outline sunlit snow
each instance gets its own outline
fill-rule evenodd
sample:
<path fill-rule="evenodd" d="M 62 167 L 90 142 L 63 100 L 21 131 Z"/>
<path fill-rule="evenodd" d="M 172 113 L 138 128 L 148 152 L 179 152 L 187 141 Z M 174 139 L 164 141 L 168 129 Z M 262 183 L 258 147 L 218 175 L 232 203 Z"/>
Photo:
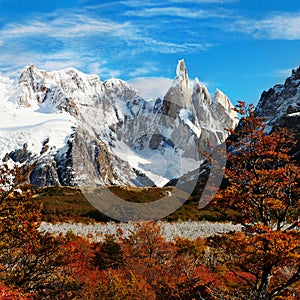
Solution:
<path fill-rule="evenodd" d="M 42 142 L 49 137 L 49 144 L 50 150 L 56 151 L 64 146 L 68 138 L 72 132 L 72 128 L 77 123 L 71 115 L 64 112 L 62 113 L 49 113 L 46 111 L 43 113 L 37 111 L 31 107 L 19 107 L 17 104 L 9 102 L 2 96 L 0 99 L 0 157 L 3 157 L 7 153 L 16 149 L 22 148 L 25 143 L 27 144 L 27 149 L 34 154 L 39 154 L 42 148 Z"/>

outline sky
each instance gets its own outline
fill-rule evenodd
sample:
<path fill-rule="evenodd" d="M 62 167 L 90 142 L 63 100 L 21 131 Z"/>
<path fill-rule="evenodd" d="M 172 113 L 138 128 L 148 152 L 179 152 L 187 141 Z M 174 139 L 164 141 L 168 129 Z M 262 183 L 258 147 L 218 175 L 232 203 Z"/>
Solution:
<path fill-rule="evenodd" d="M 162 96 L 176 75 L 176 66 L 179 60 L 184 59 L 191 81 L 196 77 L 206 86 L 212 95 L 218 87 L 235 103 L 240 100 L 256 104 L 262 92 L 277 84 L 283 83 L 293 69 L 300 65 L 300 6 L 297 0 L 166 0 L 162 1 L 146 0 L 126 0 L 106 1 L 84 0 L 53 0 L 49 1 L 31 0 L 0 0 L 0 75 L 12 77 L 19 75 L 24 67 L 33 64 L 40 69 L 50 71 L 73 67 L 85 73 L 97 74 L 102 81 L 114 77 L 128 81 L 140 90 L 144 96 Z"/>

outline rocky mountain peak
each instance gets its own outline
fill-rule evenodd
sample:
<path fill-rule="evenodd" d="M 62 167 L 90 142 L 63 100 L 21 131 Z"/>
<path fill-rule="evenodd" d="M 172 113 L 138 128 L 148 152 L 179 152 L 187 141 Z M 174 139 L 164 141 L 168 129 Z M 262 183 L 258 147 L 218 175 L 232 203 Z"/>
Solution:
<path fill-rule="evenodd" d="M 299 80 L 300 78 L 300 65 L 297 69 L 293 69 L 292 72 L 292 76 L 294 80 Z"/>
<path fill-rule="evenodd" d="M 224 128 L 228 129 L 236 127 L 238 123 L 238 115 L 236 111 L 235 112 L 234 107 L 233 105 L 229 99 L 223 92 L 218 89 L 217 89 L 214 95 L 213 102 L 214 109 L 218 117 L 218 119 L 222 120 L 222 125 L 223 123 Z"/>
<path fill-rule="evenodd" d="M 206 86 L 202 85 L 197 77 L 194 80 L 193 87 L 193 91 L 192 98 L 195 103 L 195 98 L 197 98 L 202 102 L 207 105 L 211 105 L 211 98 Z M 196 107 L 200 105 L 200 101 L 198 104 L 195 104 Z"/>
<path fill-rule="evenodd" d="M 292 74 L 285 80 L 284 84 L 278 84 L 268 90 L 263 92 L 256 108 L 256 114 L 267 119 L 266 121 L 268 124 L 268 130 L 271 131 L 273 127 L 282 126 L 287 128 L 294 132 L 298 141 L 296 147 L 295 145 L 294 154 L 297 159 L 300 159 L 300 67 L 292 70 Z"/>
<path fill-rule="evenodd" d="M 112 94 L 120 99 L 127 100 L 125 99 L 141 98 L 139 91 L 135 89 L 130 85 L 126 82 L 120 79 L 118 79 L 113 78 L 105 81 L 104 82 L 102 86 L 103 88 L 102 87 L 103 92 L 107 95 L 108 94 L 112 95 Z"/>
<path fill-rule="evenodd" d="M 187 79 L 188 81 L 188 75 L 185 63 L 183 59 L 181 60 L 179 60 L 177 65 L 176 72 L 176 76 L 177 78 L 181 77 L 181 80 L 185 80 Z"/>
<path fill-rule="evenodd" d="M 191 92 L 190 83 L 186 66 L 184 60 L 179 60 L 176 70 L 176 78 L 174 82 L 174 85 L 177 85 L 180 89 L 182 93 L 182 99 L 183 103 L 182 103 L 184 108 L 188 108 L 191 107 Z"/>
<path fill-rule="evenodd" d="M 218 103 L 224 107 L 229 113 L 234 107 L 229 99 L 221 90 L 217 89 L 216 90 L 213 100 L 215 104 Z"/>
<path fill-rule="evenodd" d="M 102 84 L 97 76 L 85 74 L 74 68 L 68 68 L 57 71 L 47 72 L 40 70 L 32 64 L 22 71 L 15 89 L 15 93 L 10 97 L 11 101 L 16 102 L 21 106 L 30 107 L 36 107 L 37 109 L 45 111 L 45 109 L 56 110 L 65 110 L 74 114 L 77 114 L 75 107 L 77 105 L 95 105 L 98 98 L 102 90 Z"/>
<path fill-rule="evenodd" d="M 48 76 L 47 72 L 40 70 L 35 66 L 33 64 L 29 66 L 28 66 L 24 69 L 19 77 L 19 84 L 29 89 L 34 93 L 39 91 L 43 83 L 43 82 Z"/>
<path fill-rule="evenodd" d="M 163 100 L 162 109 L 165 115 L 167 115 L 173 118 L 176 118 L 182 108 L 188 109 L 192 109 L 191 93 L 190 84 L 187 70 L 185 65 L 184 60 L 179 60 L 177 65 L 176 72 L 176 77 L 172 85 L 167 92 Z"/>
<path fill-rule="evenodd" d="M 256 108 L 256 111 L 258 115 L 266 117 L 270 126 L 284 122 L 286 122 L 287 118 L 294 118 L 300 116 L 300 67 L 293 70 L 290 77 L 286 78 L 284 84 L 278 84 L 268 90 L 263 92 Z"/>
<path fill-rule="evenodd" d="M 32 64 L 24 68 L 19 77 L 19 82 L 24 82 L 31 81 L 31 83 L 35 82 L 42 78 L 45 73 L 44 71 L 40 71 L 37 67 Z"/>

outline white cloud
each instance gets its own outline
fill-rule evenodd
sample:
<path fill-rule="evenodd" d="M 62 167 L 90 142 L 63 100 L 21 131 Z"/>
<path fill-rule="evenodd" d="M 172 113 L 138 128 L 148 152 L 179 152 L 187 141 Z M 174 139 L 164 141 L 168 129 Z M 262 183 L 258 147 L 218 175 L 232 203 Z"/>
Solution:
<path fill-rule="evenodd" d="M 146 0 L 142 1 L 138 0 L 127 0 L 123 1 L 120 1 L 121 4 L 131 7 L 140 7 L 153 6 L 157 6 L 158 2 L 156 1 Z"/>
<path fill-rule="evenodd" d="M 88 72 L 96 73 L 101 78 L 120 77 L 122 73 L 117 66 L 111 66 L 105 62 L 125 61 L 129 57 L 143 57 L 140 63 L 134 63 L 134 67 L 129 66 L 127 70 L 121 70 L 131 77 L 141 77 L 157 71 L 153 69 L 143 63 L 146 52 L 156 57 L 157 53 L 176 54 L 182 53 L 186 54 L 195 53 L 208 50 L 213 44 L 180 38 L 176 41 L 162 28 L 163 34 L 157 34 L 155 24 L 144 22 L 135 23 L 131 19 L 116 21 L 94 15 L 87 9 L 80 10 L 58 11 L 52 13 L 28 15 L 25 19 L 19 21 L 15 20 L 11 23 L 4 24 L 0 29 L 0 64 L 2 72 L 10 75 L 20 71 L 25 66 L 32 63 L 48 71 L 72 66 Z M 176 15 L 185 14 L 190 17 L 201 16 L 201 11 L 194 12 L 187 10 L 175 9 Z M 164 13 L 172 13 L 167 8 Z M 145 0 L 149 5 L 153 2 Z M 133 4 L 134 0 L 128 1 Z"/>
<path fill-rule="evenodd" d="M 35 20 L 30 19 L 29 21 L 19 24 L 20 23 L 13 23 L 5 27 L 0 31 L 1 35 L 9 37 L 18 37 L 42 35 L 59 38 L 66 38 L 86 36 L 98 34 L 107 34 L 119 37 L 132 37 L 136 31 L 130 23 L 118 23 L 108 20 L 98 20 L 84 15 L 76 14 L 67 14 L 62 16 L 58 15 L 54 17 L 52 21 L 43 21 L 38 18 Z"/>
<path fill-rule="evenodd" d="M 203 10 L 194 10 L 185 8 L 173 7 L 156 7 L 154 8 L 147 8 L 142 10 L 136 11 L 129 11 L 125 13 L 126 15 L 131 16 L 147 17 L 162 16 L 182 17 L 187 18 L 205 18 L 209 16 L 209 14 Z"/>
<path fill-rule="evenodd" d="M 157 72 L 158 70 L 158 68 L 154 65 L 152 63 L 148 63 L 146 62 L 140 67 L 136 68 L 128 74 L 131 78 L 144 76 L 152 72 Z"/>
<path fill-rule="evenodd" d="M 162 2 L 147 0 L 143 1 L 137 0 L 123 0 L 125 1 L 120 1 L 121 4 L 131 7 L 146 7 L 167 5 L 169 4 L 178 3 L 182 4 L 184 3 L 203 4 L 223 4 L 236 2 L 238 0 L 166 0 Z"/>
<path fill-rule="evenodd" d="M 62 51 L 54 54 L 48 55 L 47 54 L 35 53 L 28 51 L 15 56 L 14 52 L 0 55 L 0 61 L 1 71 L 7 76 L 15 76 L 19 74 L 24 67 L 33 64 L 40 69 L 48 71 L 63 69 L 68 67 L 72 67 L 80 69 L 84 66 L 79 54 L 75 52 L 71 51 Z"/>
<path fill-rule="evenodd" d="M 101 73 L 101 64 L 96 62 L 92 63 L 89 66 L 89 71 L 90 73 L 95 74 L 97 75 Z"/>
<path fill-rule="evenodd" d="M 106 63 L 105 61 L 101 63 L 97 62 L 93 62 L 88 65 L 88 69 L 89 73 L 95 74 L 99 76 L 100 78 L 100 80 L 104 80 L 108 78 L 119 78 L 121 74 L 122 73 L 118 70 L 113 70 L 106 67 Z"/>
<path fill-rule="evenodd" d="M 142 78 L 143 77 L 139 78 L 138 78 L 131 80 L 128 81 L 133 87 L 140 91 L 141 96 L 145 98 L 156 98 L 160 97 L 162 98 L 166 93 L 170 87 L 173 81 L 174 80 L 172 80 L 168 78 L 146 77 Z"/>
<path fill-rule="evenodd" d="M 285 13 L 285 14 L 276 15 L 262 20 L 250 20 L 246 19 L 237 21 L 230 27 L 230 31 L 243 32 L 249 34 L 258 39 L 268 39 L 272 40 L 276 39 L 293 40 L 300 40 L 300 13 L 296 14 L 289 14 Z"/>
<path fill-rule="evenodd" d="M 232 10 L 227 9 L 221 6 L 212 8 L 199 8 L 199 5 L 187 8 L 188 7 L 182 7 L 175 5 L 177 3 L 168 3 L 168 6 L 159 6 L 161 5 L 151 6 L 152 7 L 146 5 L 136 9 L 132 10 L 132 9 L 125 12 L 124 13 L 125 16 L 134 17 L 139 17 L 147 19 L 155 17 L 171 17 L 170 24 L 176 20 L 176 18 L 184 19 L 188 19 L 203 20 L 211 18 L 224 19 L 228 18 L 232 19 L 234 14 Z M 181 1 L 180 4 L 184 4 Z"/>
<path fill-rule="evenodd" d="M 167 53 L 171 54 L 172 53 L 187 53 L 192 52 L 205 51 L 209 49 L 212 45 L 213 44 L 205 43 L 183 43 L 179 44 L 170 42 L 167 42 L 156 40 L 152 38 L 144 37 L 142 37 L 138 38 L 149 48 L 154 52 Z"/>
<path fill-rule="evenodd" d="M 161 7 L 157 6 L 155 7 L 149 7 L 137 10 L 130 10 L 125 12 L 124 15 L 131 16 L 135 16 L 147 18 L 161 16 L 176 17 L 180 18 L 195 19 L 220 18 L 226 18 L 231 15 L 231 11 L 222 8 L 218 9 L 211 10 L 213 9 L 203 9 L 189 8 L 173 6 Z"/>
<path fill-rule="evenodd" d="M 292 68 L 288 68 L 286 69 L 281 69 L 276 71 L 276 75 L 278 75 L 285 78 L 291 76 L 292 70 Z"/>
<path fill-rule="evenodd" d="M 223 4 L 236 2 L 238 0 L 168 0 L 172 3 L 186 3 L 203 4 Z"/>
<path fill-rule="evenodd" d="M 16 38 L 22 39 L 42 36 L 45 37 L 57 38 L 63 41 L 73 39 L 92 37 L 98 37 L 104 40 L 106 38 L 112 40 L 125 42 L 129 45 L 139 42 L 143 44 L 142 51 L 148 51 L 146 50 L 165 53 L 188 52 L 203 51 L 207 50 L 211 45 L 206 43 L 181 43 L 177 44 L 160 40 L 145 34 L 143 24 L 135 25 L 129 22 L 125 22 L 119 23 L 108 20 L 97 19 L 81 14 L 68 14 L 60 15 L 58 14 L 53 16 L 52 21 L 42 21 L 39 16 L 35 19 L 31 18 L 29 21 L 22 23 L 15 23 L 5 26 L 4 29 L 0 30 L 0 35 L 9 39 L 13 39 L 17 42 Z M 178 11 L 179 15 L 182 12 Z"/>
<path fill-rule="evenodd" d="M 74 55 L 72 56 L 67 56 L 60 60 L 51 59 L 50 60 L 48 56 L 39 57 L 41 58 L 39 59 L 34 58 L 32 61 L 38 68 L 43 69 L 47 71 L 52 71 L 64 69 L 69 67 L 73 67 L 79 69 L 81 69 L 83 66 L 82 62 L 78 59 L 74 58 L 76 56 Z"/>

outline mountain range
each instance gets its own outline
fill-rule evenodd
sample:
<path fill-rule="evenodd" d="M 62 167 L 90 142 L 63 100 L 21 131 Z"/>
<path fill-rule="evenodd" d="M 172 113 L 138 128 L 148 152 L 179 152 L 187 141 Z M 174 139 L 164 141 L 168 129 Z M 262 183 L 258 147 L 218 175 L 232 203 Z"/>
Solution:
<path fill-rule="evenodd" d="M 199 152 L 210 152 L 212 148 L 224 142 L 228 135 L 227 129 L 237 127 L 238 117 L 231 102 L 226 95 L 219 90 L 211 97 L 207 89 L 197 78 L 191 84 L 184 61 L 179 60 L 174 81 L 164 97 L 153 99 L 144 99 L 139 91 L 123 80 L 117 79 L 110 79 L 103 82 L 95 75 L 85 74 L 73 68 L 50 72 L 40 70 L 33 65 L 24 68 L 19 77 L 14 80 L 0 76 L 0 156 L 3 162 L 34 163 L 35 167 L 30 176 L 30 181 L 35 187 L 64 185 L 85 187 L 113 185 L 140 186 L 162 186 L 174 183 L 179 178 L 189 178 L 202 172 L 201 165 L 205 159 Z M 266 117 L 270 130 L 275 126 L 286 126 L 297 131 L 299 138 L 300 126 L 300 68 L 292 70 L 292 75 L 285 80 L 284 84 L 279 84 L 263 93 L 256 108 L 257 115 Z"/>
<path fill-rule="evenodd" d="M 176 76 L 172 85 L 163 97 L 155 99 L 143 99 L 139 91 L 123 80 L 111 79 L 101 82 L 97 76 L 85 74 L 73 68 L 50 72 L 40 70 L 33 65 L 26 67 L 16 80 L 0 77 L 0 154 L 4 162 L 34 163 L 35 167 L 30 176 L 30 181 L 35 187 L 64 185 L 75 186 L 127 185 L 132 186 L 161 186 L 198 168 L 204 160 L 199 151 L 209 152 L 212 147 L 225 141 L 228 134 L 225 128 L 234 128 L 238 122 L 237 113 L 232 110 L 233 106 L 227 96 L 218 89 L 212 98 L 206 87 L 196 78 L 192 84 L 192 90 L 184 60 L 179 60 L 176 70 Z"/>

